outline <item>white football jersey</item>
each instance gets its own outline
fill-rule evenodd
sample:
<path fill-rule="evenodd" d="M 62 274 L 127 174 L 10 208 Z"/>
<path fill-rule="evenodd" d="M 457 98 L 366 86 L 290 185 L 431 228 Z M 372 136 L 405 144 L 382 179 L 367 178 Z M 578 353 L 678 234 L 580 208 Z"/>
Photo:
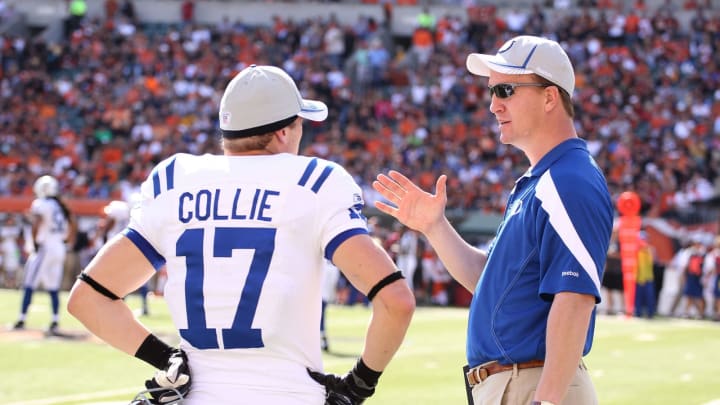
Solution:
<path fill-rule="evenodd" d="M 322 159 L 288 154 L 234 157 L 210 155 L 177 154 L 157 165 L 143 185 L 140 209 L 133 209 L 127 235 L 158 269 L 166 262 L 168 278 L 164 294 L 181 339 L 181 345 L 188 353 L 194 384 L 187 403 L 254 403 L 280 395 L 288 399 L 284 403 L 324 403 L 324 389 L 307 375 L 306 368 L 322 370 L 322 362 L 319 331 L 323 259 L 330 258 L 337 247 L 350 236 L 368 233 L 365 219 L 361 213 L 363 202 L 360 189 L 346 170 L 334 163 Z M 254 398 L 254 402 L 236 402 L 240 399 Z"/>
<path fill-rule="evenodd" d="M 41 217 L 36 236 L 36 240 L 38 244 L 48 246 L 63 246 L 69 231 L 69 223 L 63 212 L 62 208 L 56 199 L 51 198 L 37 198 L 31 203 L 30 213 Z"/>

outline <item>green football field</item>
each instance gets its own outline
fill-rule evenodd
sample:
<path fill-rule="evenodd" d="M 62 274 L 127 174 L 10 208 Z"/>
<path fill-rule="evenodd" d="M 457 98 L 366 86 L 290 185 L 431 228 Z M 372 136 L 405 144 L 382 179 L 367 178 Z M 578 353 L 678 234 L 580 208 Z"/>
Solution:
<path fill-rule="evenodd" d="M 686 320 L 645 320 L 600 316 L 597 323 L 595 343 L 591 354 L 584 359 L 594 379 L 601 404 L 679 404 L 683 405 L 720 404 L 720 323 Z M 126 404 L 142 386 L 143 381 L 153 373 L 151 367 L 91 338 L 45 338 L 41 332 L 49 322 L 49 302 L 46 293 L 36 293 L 27 322 L 30 330 L 23 332 L 9 331 L 19 308 L 20 292 L 0 289 L 0 405 Z M 405 342 L 381 380 L 377 394 L 366 403 L 375 404 L 466 404 L 461 372 L 464 361 L 466 308 L 419 307 Z M 331 353 L 324 356 L 326 370 L 342 373 L 351 367 L 359 353 L 370 310 L 360 306 L 351 307 L 331 306 L 327 318 Z M 177 342 L 162 298 L 151 298 L 151 316 L 143 318 L 152 330 L 172 342 Z M 82 327 L 63 311 L 60 329 L 71 334 L 82 333 Z M 139 309 L 139 297 L 130 295 L 126 302 Z"/>

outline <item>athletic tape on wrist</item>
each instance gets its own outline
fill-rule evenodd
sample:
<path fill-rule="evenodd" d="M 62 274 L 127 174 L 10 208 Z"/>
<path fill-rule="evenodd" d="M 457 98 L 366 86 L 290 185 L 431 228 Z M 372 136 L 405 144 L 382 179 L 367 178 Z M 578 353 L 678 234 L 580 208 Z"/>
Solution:
<path fill-rule="evenodd" d="M 173 348 L 168 345 L 159 339 L 154 334 L 149 334 L 142 343 L 135 353 L 135 357 L 144 361 L 160 370 L 165 369 L 173 352 Z"/>
<path fill-rule="evenodd" d="M 373 370 L 368 367 L 360 357 L 352 371 L 354 375 L 361 379 L 367 386 L 362 388 L 374 389 L 377 384 L 382 372 Z"/>
<path fill-rule="evenodd" d="M 372 301 L 373 299 L 381 289 L 395 281 L 405 278 L 401 272 L 402 271 L 397 271 L 392 273 L 379 281 L 374 287 L 372 287 L 367 296 L 368 300 Z"/>
<path fill-rule="evenodd" d="M 109 290 L 96 281 L 87 274 L 82 271 L 77 278 L 85 282 L 89 285 L 96 291 L 101 294 L 113 300 L 119 300 L 120 298 Z"/>

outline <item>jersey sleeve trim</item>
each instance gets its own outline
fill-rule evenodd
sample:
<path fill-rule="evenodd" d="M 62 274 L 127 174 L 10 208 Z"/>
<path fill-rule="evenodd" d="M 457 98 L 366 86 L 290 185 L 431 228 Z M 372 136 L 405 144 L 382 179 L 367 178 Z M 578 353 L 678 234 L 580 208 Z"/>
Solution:
<path fill-rule="evenodd" d="M 332 262 L 332 258 L 336 249 L 345 241 L 351 237 L 357 235 L 365 234 L 369 234 L 367 230 L 362 228 L 353 228 L 340 233 L 331 240 L 327 245 L 325 249 L 325 258 Z"/>
<path fill-rule="evenodd" d="M 123 233 L 126 236 L 130 239 L 133 243 L 143 254 L 153 266 L 155 270 L 159 270 L 164 265 L 166 261 L 164 257 L 138 232 L 131 228 L 126 228 Z"/>

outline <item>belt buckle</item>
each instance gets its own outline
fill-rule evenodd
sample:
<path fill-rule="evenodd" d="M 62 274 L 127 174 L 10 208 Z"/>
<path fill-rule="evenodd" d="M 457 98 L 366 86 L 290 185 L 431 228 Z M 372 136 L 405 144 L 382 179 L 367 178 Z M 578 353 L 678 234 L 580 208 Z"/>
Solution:
<path fill-rule="evenodd" d="M 488 371 L 486 367 L 479 367 L 477 370 L 476 376 L 480 383 L 486 380 L 489 376 Z"/>
<path fill-rule="evenodd" d="M 468 383 L 472 386 L 479 384 L 484 381 L 489 377 L 488 367 L 496 361 L 485 363 L 475 367 L 468 372 L 467 375 L 468 379 Z"/>

